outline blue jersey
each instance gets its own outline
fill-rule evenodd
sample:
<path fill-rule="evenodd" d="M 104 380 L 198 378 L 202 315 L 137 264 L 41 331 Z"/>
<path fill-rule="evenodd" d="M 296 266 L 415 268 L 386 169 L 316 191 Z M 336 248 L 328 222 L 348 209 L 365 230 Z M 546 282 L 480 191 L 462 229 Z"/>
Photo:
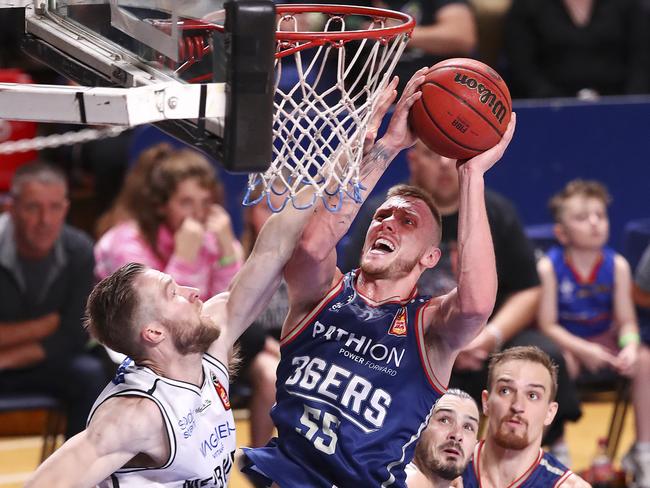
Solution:
<path fill-rule="evenodd" d="M 435 402 L 446 389 L 433 373 L 425 355 L 422 316 L 429 297 L 416 296 L 416 291 L 405 301 L 388 301 L 373 305 L 355 289 L 356 275 L 352 272 L 346 275 L 307 316 L 281 340 L 282 356 L 277 372 L 276 403 L 271 413 L 279 435 L 267 447 L 245 450 L 254 470 L 262 473 L 283 487 L 332 487 L 405 486 L 405 467 L 412 458 L 417 439 L 427 423 Z"/>
<path fill-rule="evenodd" d="M 573 472 L 563 465 L 553 456 L 540 449 L 539 455 L 531 466 L 517 479 L 505 488 L 552 488 L 561 486 L 567 479 L 573 475 Z M 480 441 L 476 447 L 473 456 L 462 475 L 463 485 L 464 488 L 481 488 L 479 462 L 481 454 L 485 441 Z"/>
<path fill-rule="evenodd" d="M 567 258 L 562 247 L 553 247 L 547 254 L 553 265 L 557 283 L 558 311 L 558 322 L 570 332 L 575 335 L 584 338 L 596 336 L 610 329 L 612 325 L 613 307 L 614 273 L 614 265 L 615 251 L 609 248 L 603 248 L 601 259 L 595 264 L 590 276 L 583 280 L 576 272 Z"/>

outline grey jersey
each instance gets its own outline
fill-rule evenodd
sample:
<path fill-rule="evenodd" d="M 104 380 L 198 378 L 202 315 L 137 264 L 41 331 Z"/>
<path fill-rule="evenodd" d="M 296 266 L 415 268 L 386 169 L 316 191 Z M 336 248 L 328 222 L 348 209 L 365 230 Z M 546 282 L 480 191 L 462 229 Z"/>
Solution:
<path fill-rule="evenodd" d="M 236 445 L 234 419 L 228 397 L 229 376 L 226 366 L 206 353 L 203 357 L 204 379 L 201 388 L 189 383 L 169 379 L 158 375 L 149 368 L 138 366 L 128 357 L 120 366 L 114 379 L 104 390 L 95 403 L 89 415 L 89 422 L 97 409 L 108 399 L 120 396 L 136 396 L 148 398 L 155 402 L 160 409 L 168 436 L 170 456 L 162 466 L 154 468 L 124 468 L 117 471 L 97 486 L 101 488 L 166 487 L 225 487 L 232 469 Z"/>

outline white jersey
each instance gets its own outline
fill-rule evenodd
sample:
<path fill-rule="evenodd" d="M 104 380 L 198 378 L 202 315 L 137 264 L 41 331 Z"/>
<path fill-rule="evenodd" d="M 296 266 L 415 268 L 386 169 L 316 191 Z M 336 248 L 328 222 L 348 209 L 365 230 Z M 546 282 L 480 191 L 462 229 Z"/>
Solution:
<path fill-rule="evenodd" d="M 226 366 L 206 353 L 203 357 L 204 380 L 201 388 L 189 383 L 169 379 L 158 375 L 148 368 L 136 365 L 130 358 L 126 359 L 119 368 L 113 381 L 106 387 L 93 406 L 89 416 L 89 423 L 97 408 L 110 398 L 121 396 L 138 396 L 148 398 L 155 402 L 160 409 L 168 436 L 170 456 L 161 467 L 153 468 L 124 468 L 117 471 L 97 486 L 101 488 L 170 487 L 225 487 L 232 469 L 236 446 L 234 419 L 228 397 L 229 376 Z"/>

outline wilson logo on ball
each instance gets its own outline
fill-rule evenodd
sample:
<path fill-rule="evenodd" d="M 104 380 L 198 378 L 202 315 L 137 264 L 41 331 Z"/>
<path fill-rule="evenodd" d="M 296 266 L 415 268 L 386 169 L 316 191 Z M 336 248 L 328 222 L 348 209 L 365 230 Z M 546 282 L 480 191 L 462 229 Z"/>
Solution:
<path fill-rule="evenodd" d="M 453 81 L 472 90 L 476 90 L 479 95 L 479 101 L 492 109 L 492 113 L 499 122 L 502 123 L 507 112 L 507 108 L 501 100 L 497 98 L 497 95 L 475 79 L 460 73 L 456 73 Z"/>

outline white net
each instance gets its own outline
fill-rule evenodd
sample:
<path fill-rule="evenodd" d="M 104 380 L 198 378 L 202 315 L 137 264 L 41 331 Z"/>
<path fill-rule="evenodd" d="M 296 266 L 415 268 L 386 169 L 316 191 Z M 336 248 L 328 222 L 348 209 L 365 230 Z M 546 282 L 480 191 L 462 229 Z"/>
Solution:
<path fill-rule="evenodd" d="M 361 203 L 363 189 L 359 177 L 365 132 L 377 96 L 385 86 L 407 42 L 410 31 L 393 34 L 388 28 L 404 21 L 379 15 L 343 15 L 332 13 L 301 12 L 280 14 L 278 22 L 278 53 L 276 57 L 276 71 L 273 163 L 265 173 L 250 174 L 244 205 L 253 205 L 264 200 L 272 211 L 279 211 L 290 201 L 298 208 L 294 198 L 303 185 L 312 185 L 317 189 L 312 202 L 302 208 L 310 207 L 321 197 L 329 210 L 337 212 L 346 197 Z M 283 40 L 281 33 L 305 33 L 306 30 L 326 34 L 328 39 Z M 365 37 L 358 40 L 347 40 L 340 34 L 351 31 L 364 32 Z"/>

